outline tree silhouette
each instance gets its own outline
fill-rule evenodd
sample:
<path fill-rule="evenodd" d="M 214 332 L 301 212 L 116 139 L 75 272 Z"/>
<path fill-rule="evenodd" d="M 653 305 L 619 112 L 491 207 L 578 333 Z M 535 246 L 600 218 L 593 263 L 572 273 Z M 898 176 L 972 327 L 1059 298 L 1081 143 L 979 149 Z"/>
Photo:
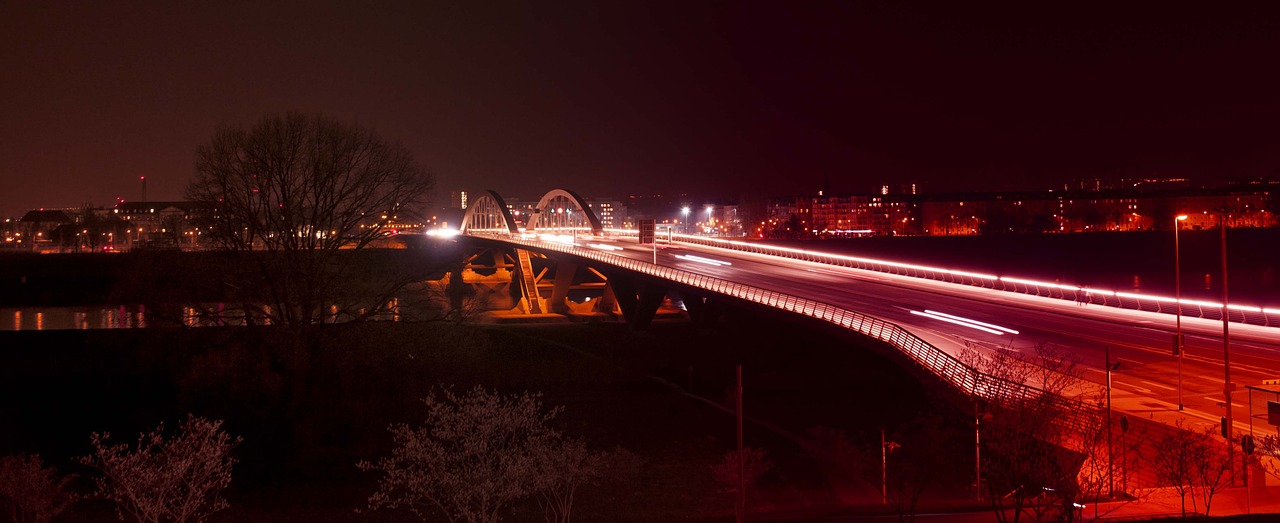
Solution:
<path fill-rule="evenodd" d="M 397 287 L 379 289 L 379 295 L 358 305 L 347 285 L 360 271 L 338 251 L 364 248 L 387 235 L 390 223 L 413 221 L 422 210 L 434 179 L 417 166 L 405 148 L 385 141 L 371 131 L 324 117 L 290 113 L 265 117 L 249 128 L 226 127 L 216 132 L 208 144 L 198 147 L 195 173 L 186 191 L 187 199 L 214 204 L 217 213 L 210 219 L 206 240 L 215 247 L 237 253 L 254 253 L 241 265 L 253 267 L 235 284 L 247 303 L 265 301 L 269 307 L 248 306 L 252 320 L 298 325 L 313 324 L 345 315 L 349 319 L 368 318 L 380 312 Z"/>

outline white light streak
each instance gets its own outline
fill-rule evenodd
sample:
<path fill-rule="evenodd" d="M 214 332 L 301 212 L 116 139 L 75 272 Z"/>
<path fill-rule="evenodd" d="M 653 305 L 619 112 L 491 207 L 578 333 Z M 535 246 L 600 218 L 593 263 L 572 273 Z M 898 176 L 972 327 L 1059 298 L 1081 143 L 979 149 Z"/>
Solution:
<path fill-rule="evenodd" d="M 926 313 L 950 318 L 979 325 L 1012 334 L 1019 334 L 1019 331 L 996 325 L 975 320 L 972 319 L 935 311 L 925 310 Z"/>
<path fill-rule="evenodd" d="M 713 259 L 692 255 L 676 255 L 676 258 L 717 266 L 731 266 L 731 263 Z"/>
<path fill-rule="evenodd" d="M 916 315 L 924 316 L 933 319 L 950 323 L 986 332 L 997 335 L 1003 335 L 1001 331 L 984 327 L 974 324 L 928 313 L 914 310 L 911 310 L 910 313 Z"/>

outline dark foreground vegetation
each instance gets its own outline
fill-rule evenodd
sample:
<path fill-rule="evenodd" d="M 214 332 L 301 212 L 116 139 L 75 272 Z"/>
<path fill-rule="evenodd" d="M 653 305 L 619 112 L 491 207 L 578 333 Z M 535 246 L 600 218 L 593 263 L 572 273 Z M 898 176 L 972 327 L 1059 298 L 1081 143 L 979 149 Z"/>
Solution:
<path fill-rule="evenodd" d="M 709 471 L 735 444 L 732 388 L 735 363 L 744 364 L 747 446 L 763 449 L 772 466 L 752 492 L 751 511 L 820 514 L 856 504 L 878 505 L 878 492 L 864 481 L 832 475 L 798 440 L 818 427 L 858 444 L 878 440 L 881 425 L 892 435 L 931 402 L 913 379 L 873 352 L 786 324 L 740 316 L 713 330 L 680 323 L 660 323 L 650 332 L 633 332 L 618 324 L 484 327 L 448 324 L 376 323 L 295 328 L 273 327 L 26 332 L 0 333 L 0 450 L 1 454 L 36 453 L 61 472 L 80 475 L 71 485 L 82 489 L 95 472 L 76 462 L 91 451 L 89 434 L 109 431 L 117 441 L 129 443 L 161 422 L 175 425 L 188 414 L 225 421 L 224 430 L 244 440 L 234 451 L 238 462 L 227 495 L 231 508 L 214 515 L 215 521 L 414 521 L 407 511 L 369 511 L 367 499 L 376 490 L 377 474 L 358 470 L 355 463 L 387 454 L 392 443 L 387 427 L 393 423 L 421 424 L 426 410 L 419 400 L 443 385 L 461 391 L 478 384 L 502 393 L 542 392 L 545 405 L 565 407 L 554 426 L 602 451 L 620 446 L 637 454 L 644 465 L 631 483 L 583 488 L 574 504 L 575 521 L 718 520 L 732 517 L 732 500 Z M 936 499 L 960 498 L 966 465 L 939 463 Z M 102 500 L 85 500 L 60 517 L 68 521 L 113 521 L 113 508 Z M 501 515 L 504 521 L 542 521 L 542 512 L 532 499 Z M 310 343 L 310 362 L 297 362 L 292 347 Z"/>

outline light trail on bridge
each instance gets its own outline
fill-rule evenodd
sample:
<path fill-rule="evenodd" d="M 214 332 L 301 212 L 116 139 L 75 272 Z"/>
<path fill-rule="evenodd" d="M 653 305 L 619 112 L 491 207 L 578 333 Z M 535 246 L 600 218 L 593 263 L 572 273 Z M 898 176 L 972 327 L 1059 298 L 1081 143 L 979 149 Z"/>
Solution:
<path fill-rule="evenodd" d="M 1110 346 L 1114 357 L 1122 357 L 1142 363 L 1124 367 L 1122 374 L 1131 377 L 1113 388 L 1118 411 L 1128 399 L 1135 407 L 1161 405 L 1176 415 L 1175 370 L 1176 360 L 1169 349 L 1174 320 L 1173 315 L 1101 306 L 1086 306 L 1075 302 L 973 286 L 700 245 L 676 243 L 660 250 L 659 265 L 666 265 L 692 252 L 734 261 L 734 281 L 829 303 L 898 323 L 954 356 L 971 347 L 1029 350 L 1040 342 L 1066 347 L 1087 370 L 1086 378 L 1103 384 L 1103 349 Z M 1184 362 L 1184 386 L 1187 396 L 1201 398 L 1187 403 L 1189 411 L 1182 414 L 1203 422 L 1221 414 L 1221 321 L 1183 316 L 1183 329 L 1186 339 Z M 1280 376 L 1280 328 L 1232 324 L 1233 374 L 1241 383 L 1257 383 Z M 1004 323 L 1019 334 L 1020 346 L 1010 347 L 1002 332 L 975 330 L 969 324 L 968 335 L 920 322 L 920 318 L 935 321 L 945 317 L 906 313 L 910 310 L 931 311 L 951 309 L 968 311 L 974 321 L 990 324 Z M 1129 388 L 1124 384 L 1142 381 L 1165 384 L 1167 388 L 1155 387 Z M 638 253 L 626 252 L 627 256 L 644 261 Z M 1238 421 L 1237 429 L 1247 431 L 1248 427 Z M 723 279 L 724 274 L 706 273 Z M 1214 403 L 1203 398 L 1219 398 Z"/>
<path fill-rule="evenodd" d="M 1002 335 L 1003 331 L 992 328 L 985 327 L 983 322 L 961 319 L 927 311 L 923 312 L 914 310 L 910 310 L 910 314 L 922 316 L 954 324 L 997 335 Z"/>
<path fill-rule="evenodd" d="M 998 275 L 720 239 L 676 234 L 668 229 L 665 246 L 639 246 L 629 230 L 604 238 L 595 235 L 591 241 L 606 240 L 627 247 L 620 251 L 574 244 L 576 236 L 551 235 L 546 238 L 566 245 L 552 250 L 610 251 L 607 256 L 621 256 L 656 267 L 668 267 L 723 282 L 799 298 L 893 322 L 953 356 L 971 348 L 1026 350 L 1037 344 L 1048 343 L 1066 347 L 1095 373 L 1101 374 L 1104 348 L 1115 347 L 1114 355 L 1142 363 L 1126 366 L 1125 374 L 1152 383 L 1170 383 L 1175 359 L 1169 350 L 1173 316 L 1164 312 L 1170 303 L 1199 310 L 1201 318 L 1184 311 L 1185 362 L 1188 366 L 1185 387 L 1189 394 L 1211 397 L 1221 391 L 1219 354 L 1221 305 L 1203 300 L 1169 298 Z M 1235 375 L 1244 382 L 1280 377 L 1280 329 L 1240 323 L 1232 328 L 1234 358 L 1243 368 Z M 1280 324 L 1279 308 L 1229 304 L 1225 308 L 1244 320 Z M 503 229 L 497 215 L 481 220 L 480 235 L 501 241 L 508 229 L 515 245 L 536 236 L 518 232 L 513 224 Z M 585 207 L 585 203 L 572 192 L 554 190 L 542 199 Z M 683 264 L 699 256 L 733 265 L 732 273 L 719 264 Z M 1132 389 L 1161 404 L 1170 404 L 1146 386 Z M 937 310 L 963 310 L 974 319 L 942 315 Z M 984 326 L 998 322 L 1018 327 L 1004 331 Z M 966 326 L 967 333 L 938 326 L 943 323 Z M 1018 333 L 1022 346 L 1016 348 L 1005 334 Z M 546 212 L 547 216 L 561 218 L 570 214 L 566 207 L 564 212 Z M 1198 407 L 1206 413 L 1221 408 L 1208 403 Z M 1154 312 L 1112 306 L 1155 308 Z M 591 221 L 592 231 L 600 232 L 598 221 Z"/>

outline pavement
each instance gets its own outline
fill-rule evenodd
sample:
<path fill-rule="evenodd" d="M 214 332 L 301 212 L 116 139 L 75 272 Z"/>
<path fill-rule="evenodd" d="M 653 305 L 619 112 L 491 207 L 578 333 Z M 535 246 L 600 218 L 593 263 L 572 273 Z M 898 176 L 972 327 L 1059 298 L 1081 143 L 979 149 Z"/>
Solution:
<path fill-rule="evenodd" d="M 1173 488 L 1164 488 L 1143 492 L 1140 499 L 1086 504 L 1075 521 L 1091 522 L 1124 521 L 1140 521 L 1165 518 L 1179 518 L 1182 514 L 1181 498 Z M 1248 488 L 1238 487 L 1221 491 L 1214 496 L 1208 516 L 1218 517 L 1251 514 L 1259 517 L 1245 521 L 1280 521 L 1280 487 L 1262 487 Z M 838 523 L 892 523 L 900 521 L 897 514 L 882 512 L 875 514 L 850 514 L 813 516 L 797 515 L 748 516 L 748 521 L 779 523 Z M 923 511 L 915 516 L 915 521 L 925 523 L 999 523 L 1000 521 L 990 509 L 975 506 L 970 509 L 956 509 L 944 511 Z M 1204 515 L 1205 510 L 1201 503 L 1194 507 L 1188 496 L 1186 515 Z M 1012 521 L 1011 515 L 1006 521 Z"/>
<path fill-rule="evenodd" d="M 1174 488 L 1159 488 L 1143 495 L 1141 499 L 1132 501 L 1103 503 L 1086 506 L 1083 512 L 1084 520 L 1134 520 L 1182 516 L 1182 500 Z M 1276 514 L 1276 520 L 1280 522 L 1280 487 L 1238 487 L 1230 488 L 1216 494 L 1213 498 L 1208 516 L 1223 516 L 1249 514 Z M 1205 508 L 1200 500 L 1196 500 L 1197 505 L 1193 506 L 1190 496 L 1187 497 L 1187 514 L 1204 514 Z M 1096 507 L 1098 516 L 1093 515 Z"/>

